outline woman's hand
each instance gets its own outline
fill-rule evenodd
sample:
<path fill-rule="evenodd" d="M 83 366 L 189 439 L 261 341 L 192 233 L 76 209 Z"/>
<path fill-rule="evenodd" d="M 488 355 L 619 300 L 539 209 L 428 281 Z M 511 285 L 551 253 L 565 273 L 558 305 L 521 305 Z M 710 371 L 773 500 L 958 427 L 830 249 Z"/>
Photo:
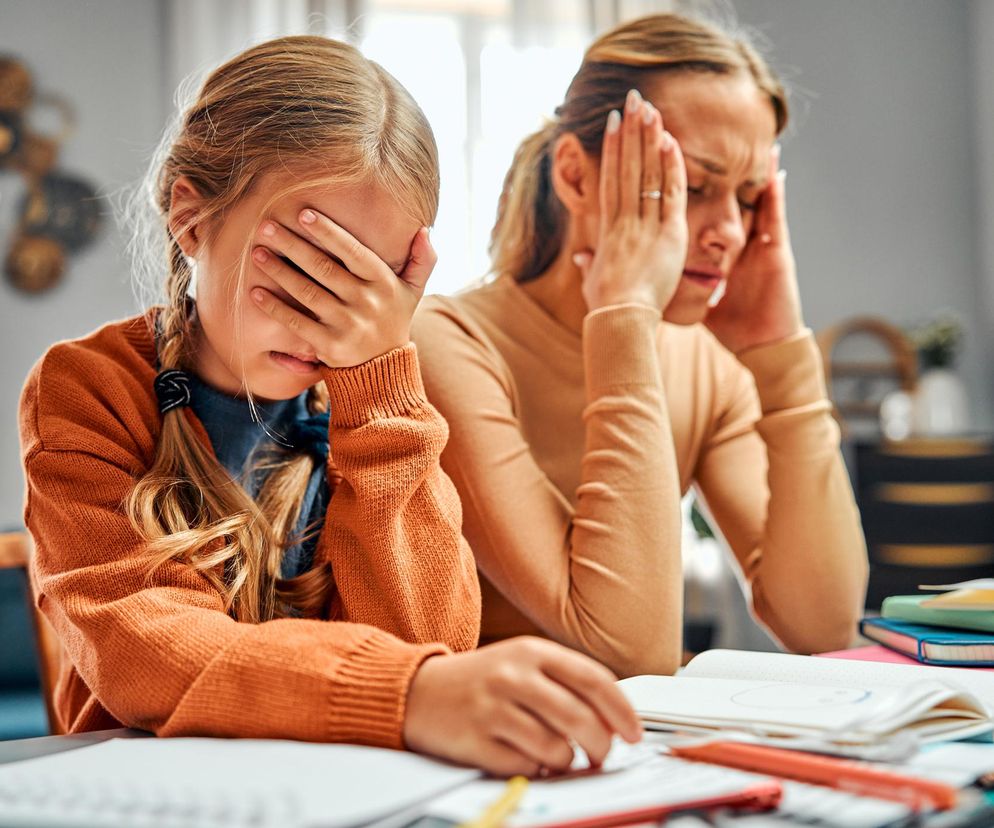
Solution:
<path fill-rule="evenodd" d="M 584 750 L 594 766 L 603 762 L 615 733 L 633 744 L 641 738 L 641 724 L 617 685 L 611 672 L 590 658 L 544 639 L 522 637 L 493 644 L 472 652 L 429 658 L 422 664 L 410 685 L 404 727 L 404 741 L 410 749 L 479 767 L 495 775 L 535 775 L 543 768 L 559 772 L 568 769 L 573 759 L 573 742 Z"/>
<path fill-rule="evenodd" d="M 780 153 L 778 145 L 770 151 L 769 182 L 759 198 L 755 220 L 747 243 L 728 279 L 724 297 L 706 318 L 705 323 L 723 345 L 735 354 L 750 348 L 779 341 L 796 334 L 803 326 L 795 262 L 790 242 L 785 205 L 784 172 L 779 170 Z"/>
<path fill-rule="evenodd" d="M 679 284 L 686 257 L 688 238 L 686 215 L 686 174 L 681 150 L 669 133 L 664 132 L 660 113 L 633 89 L 628 95 L 623 120 L 615 110 L 609 116 L 603 142 L 600 176 L 600 227 L 596 252 L 578 252 L 573 259 L 581 269 L 583 294 L 589 311 L 615 304 L 634 302 L 651 306 L 663 311 Z"/>
<path fill-rule="evenodd" d="M 318 359 L 330 367 L 351 367 L 409 343 L 411 320 L 437 258 L 424 227 L 415 235 L 406 267 L 398 276 L 386 263 L 329 218 L 311 209 L 304 209 L 299 216 L 301 235 L 270 219 L 261 224 L 252 256 L 257 265 L 310 314 L 292 307 L 271 292 L 262 288 L 252 289 L 252 299 L 266 313 L 313 347 Z M 302 273 L 280 258 L 293 262 Z"/>

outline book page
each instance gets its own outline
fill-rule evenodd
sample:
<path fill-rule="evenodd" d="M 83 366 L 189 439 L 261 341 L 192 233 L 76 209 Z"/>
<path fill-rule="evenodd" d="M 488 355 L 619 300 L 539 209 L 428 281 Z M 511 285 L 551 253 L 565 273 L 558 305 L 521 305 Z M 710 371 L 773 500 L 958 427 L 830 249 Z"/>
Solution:
<path fill-rule="evenodd" d="M 911 682 L 933 679 L 971 692 L 994 711 L 994 673 L 972 671 L 965 668 L 936 667 L 821 658 L 786 654 L 725 650 L 710 650 L 696 656 L 681 672 L 680 676 L 786 681 L 846 688 L 858 688 L 864 685 L 903 687 Z"/>
<path fill-rule="evenodd" d="M 969 704 L 969 698 L 936 682 L 913 682 L 901 688 L 866 685 L 859 688 L 845 688 L 813 684 L 772 681 L 680 676 L 642 676 L 622 680 L 618 685 L 646 726 L 658 725 L 665 728 L 730 728 L 774 736 L 831 737 L 854 743 L 870 743 L 906 727 L 913 727 L 921 733 L 935 729 L 938 736 L 965 726 L 990 730 L 986 715 Z"/>
<path fill-rule="evenodd" d="M 627 768 L 580 777 L 531 781 L 517 809 L 502 823 L 509 828 L 535 828 L 539 826 L 589 822 L 612 824 L 611 817 L 616 815 L 618 824 L 626 824 L 623 815 L 644 811 L 671 809 L 690 803 L 727 798 L 734 801 L 735 795 L 755 789 L 775 789 L 778 784 L 768 777 L 728 768 L 659 755 Z M 426 811 L 430 817 L 458 824 L 470 823 L 502 795 L 506 783 L 496 780 L 480 780 L 461 787 L 431 803 Z"/>

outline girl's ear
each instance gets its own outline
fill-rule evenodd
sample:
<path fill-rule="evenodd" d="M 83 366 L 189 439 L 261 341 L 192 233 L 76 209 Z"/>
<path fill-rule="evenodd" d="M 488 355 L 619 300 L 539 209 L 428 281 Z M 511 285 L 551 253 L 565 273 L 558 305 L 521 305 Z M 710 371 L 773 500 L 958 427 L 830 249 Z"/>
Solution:
<path fill-rule="evenodd" d="M 201 213 L 203 198 L 193 183 L 186 176 L 180 176 L 172 183 L 168 224 L 170 232 L 186 256 L 195 258 L 199 250 L 201 236 L 197 216 Z"/>
<path fill-rule="evenodd" d="M 552 185 L 557 196 L 570 214 L 575 215 L 597 212 L 599 196 L 598 170 L 596 164 L 585 151 L 576 135 L 572 133 L 566 133 L 558 138 L 552 149 L 551 168 Z"/>

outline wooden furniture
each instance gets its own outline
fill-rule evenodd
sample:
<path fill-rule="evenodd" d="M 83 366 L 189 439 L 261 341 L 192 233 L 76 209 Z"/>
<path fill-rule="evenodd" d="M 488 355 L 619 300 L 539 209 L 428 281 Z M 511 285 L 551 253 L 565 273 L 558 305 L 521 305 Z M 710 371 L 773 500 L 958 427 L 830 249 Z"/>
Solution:
<path fill-rule="evenodd" d="M 62 732 L 54 708 L 54 686 L 59 673 L 62 655 L 61 646 L 54 631 L 47 620 L 35 606 L 33 591 L 28 573 L 31 551 L 30 537 L 26 532 L 0 533 L 0 569 L 20 569 L 25 572 L 29 586 L 27 591 L 28 607 L 28 617 L 32 620 L 35 644 L 37 651 L 41 686 L 51 734 L 58 734 Z"/>
<path fill-rule="evenodd" d="M 913 343 L 900 329 L 881 319 L 870 317 L 856 317 L 829 327 L 818 333 L 817 338 L 824 362 L 829 394 L 833 404 L 835 416 L 846 434 L 849 425 L 870 421 L 874 426 L 879 421 L 880 403 L 886 392 L 898 389 L 911 392 L 915 389 L 918 377 L 918 359 Z M 852 341 L 861 337 L 871 342 L 874 350 L 883 352 L 884 357 L 860 359 L 850 356 L 845 358 L 839 355 L 843 341 Z"/>
<path fill-rule="evenodd" d="M 994 437 L 976 437 L 948 439 L 916 438 L 895 442 L 860 441 L 856 443 L 856 489 L 871 566 L 867 608 L 878 609 L 885 596 L 917 593 L 919 583 L 938 584 L 994 576 Z"/>

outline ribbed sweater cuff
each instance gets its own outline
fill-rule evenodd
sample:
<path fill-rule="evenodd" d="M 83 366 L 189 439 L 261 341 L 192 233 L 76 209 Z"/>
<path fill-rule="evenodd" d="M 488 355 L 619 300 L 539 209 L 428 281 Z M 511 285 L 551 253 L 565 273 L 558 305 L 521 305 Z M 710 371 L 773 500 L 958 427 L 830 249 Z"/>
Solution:
<path fill-rule="evenodd" d="M 807 406 L 827 400 L 827 392 L 821 355 L 812 332 L 807 328 L 795 335 L 776 343 L 747 350 L 738 355 L 739 360 L 754 376 L 762 410 L 764 415 Z"/>
<path fill-rule="evenodd" d="M 659 384 L 660 378 L 656 345 L 656 335 L 661 319 L 659 310 L 646 305 L 624 304 L 602 308 L 588 314 L 583 321 L 583 351 L 588 397 L 596 397 L 600 391 L 613 386 Z"/>
<path fill-rule="evenodd" d="M 424 407 L 427 403 L 415 346 L 408 344 L 354 367 L 323 369 L 322 374 L 329 390 L 331 424 L 340 427 L 355 427 L 372 420 L 406 416 L 413 409 Z"/>
<path fill-rule="evenodd" d="M 451 653 L 443 644 L 414 645 L 403 642 L 384 632 L 368 637 L 336 671 L 333 681 L 331 718 L 329 735 L 332 740 L 368 744 L 399 749 L 404 749 L 403 730 L 409 685 L 421 664 L 430 656 Z"/>

